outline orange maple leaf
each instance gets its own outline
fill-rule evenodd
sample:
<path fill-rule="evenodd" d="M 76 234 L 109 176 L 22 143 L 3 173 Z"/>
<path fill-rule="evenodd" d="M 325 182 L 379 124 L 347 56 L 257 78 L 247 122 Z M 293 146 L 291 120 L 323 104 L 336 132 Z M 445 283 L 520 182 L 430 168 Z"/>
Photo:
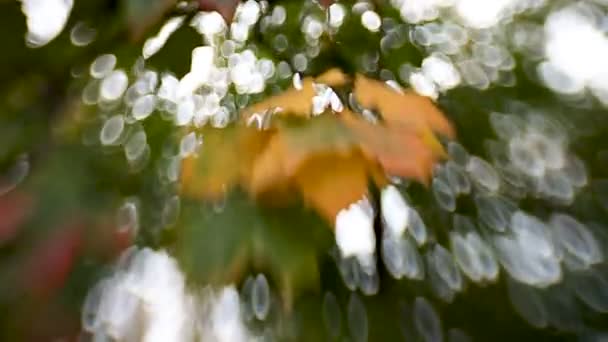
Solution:
<path fill-rule="evenodd" d="M 300 89 L 293 88 L 247 108 L 241 112 L 241 120 L 226 130 L 208 130 L 203 132 L 203 147 L 198 156 L 185 159 L 182 170 L 184 192 L 213 199 L 235 186 L 240 186 L 257 198 L 270 197 L 279 199 L 276 203 L 281 204 L 296 192 L 332 224 L 339 211 L 368 194 L 368 182 L 370 178 L 379 188 L 387 184 L 387 175 L 411 178 L 428 185 L 434 163 L 446 155 L 435 134 L 454 136 L 453 128 L 437 107 L 429 99 L 408 91 L 399 92 L 380 82 L 356 74 L 353 84 L 339 69 L 332 69 L 316 78 L 310 77 L 305 78 Z M 343 86 L 354 84 L 353 92 L 358 102 L 366 108 L 378 111 L 381 119 L 373 124 L 358 113 L 345 109 L 338 113 L 329 112 L 316 116 L 311 116 L 315 82 L 333 86 Z M 262 112 L 270 117 L 268 127 L 258 129 L 245 125 Z M 280 108 L 280 114 L 269 113 Z"/>

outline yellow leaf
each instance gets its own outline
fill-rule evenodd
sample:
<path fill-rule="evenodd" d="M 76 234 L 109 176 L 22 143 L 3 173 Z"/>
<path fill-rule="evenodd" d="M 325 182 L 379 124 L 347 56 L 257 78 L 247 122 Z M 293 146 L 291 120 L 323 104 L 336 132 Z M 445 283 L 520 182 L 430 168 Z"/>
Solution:
<path fill-rule="evenodd" d="M 241 118 L 247 122 L 251 116 L 256 113 L 263 113 L 270 110 L 280 109 L 284 113 L 306 117 L 309 117 L 312 111 L 312 99 L 316 94 L 312 83 L 321 83 L 330 86 L 339 86 L 345 84 L 350 79 L 339 69 L 333 68 L 320 75 L 316 78 L 310 77 L 305 77 L 302 81 L 302 85 L 301 89 L 291 88 L 280 94 L 271 97 L 247 108 L 241 112 Z"/>
<path fill-rule="evenodd" d="M 312 110 L 312 98 L 315 94 L 313 86 L 313 80 L 310 76 L 302 80 L 302 88 L 300 89 L 291 88 L 278 95 L 272 96 L 265 100 L 248 107 L 241 112 L 241 118 L 247 122 L 254 113 L 263 113 L 272 110 L 280 110 L 281 112 L 308 117 Z"/>
<path fill-rule="evenodd" d="M 338 212 L 367 195 L 368 183 L 368 170 L 367 161 L 359 151 L 355 149 L 348 155 L 337 155 L 330 152 L 316 155 L 308 159 L 298 170 L 295 176 L 295 182 L 305 201 L 318 211 L 320 215 L 333 225 Z"/>
<path fill-rule="evenodd" d="M 340 69 L 336 68 L 332 68 L 315 78 L 315 82 L 324 84 L 333 87 L 337 86 L 341 86 L 345 84 L 349 81 L 349 77 L 343 73 Z"/>
<path fill-rule="evenodd" d="M 250 192 L 257 195 L 270 193 L 273 188 L 285 189 L 288 185 L 288 177 L 284 169 L 284 154 L 285 156 L 284 146 L 279 135 L 275 134 L 266 147 L 256 159 L 252 166 L 251 175 L 247 187 Z"/>
<path fill-rule="evenodd" d="M 276 124 L 276 133 L 271 137 L 269 142 L 253 164 L 248 187 L 249 191 L 257 196 L 280 195 L 292 190 L 292 180 L 302 165 L 317 155 L 322 154 L 349 155 L 358 144 L 350 130 L 343 124 L 339 118 L 332 114 L 325 114 L 310 119 L 284 118 Z"/>
<path fill-rule="evenodd" d="M 304 79 L 302 89 L 292 89 L 250 107 L 241 113 L 244 120 L 229 128 L 220 130 L 210 129 L 203 130 L 203 146 L 198 156 L 185 159 L 182 170 L 183 191 L 191 196 L 217 199 L 232 187 L 240 185 L 256 198 L 279 204 L 294 198 L 294 190 L 332 224 L 338 211 L 358 200 L 367 193 L 367 185 L 370 178 L 380 187 L 386 185 L 388 175 L 410 178 L 428 184 L 434 164 L 446 155 L 434 132 L 454 136 L 452 126 L 435 105 L 428 99 L 410 92 L 401 93 L 380 82 L 356 75 L 353 92 L 362 106 L 378 110 L 383 119 L 375 125 L 347 109 L 335 114 L 330 112 L 310 118 L 314 81 L 336 86 L 346 85 L 350 79 L 338 69 L 331 69 L 314 80 L 310 77 Z M 281 106 L 284 114 L 270 117 L 269 128 L 262 131 L 246 126 L 250 115 Z"/>
<path fill-rule="evenodd" d="M 244 179 L 248 179 L 253 161 L 265 147 L 271 135 L 269 131 L 260 131 L 256 129 L 242 126 L 232 126 L 221 129 L 209 128 L 201 130 L 203 143 L 197 155 L 185 158 L 182 164 L 182 194 L 196 198 L 206 198 L 216 200 L 221 198 L 226 191 L 238 184 Z"/>

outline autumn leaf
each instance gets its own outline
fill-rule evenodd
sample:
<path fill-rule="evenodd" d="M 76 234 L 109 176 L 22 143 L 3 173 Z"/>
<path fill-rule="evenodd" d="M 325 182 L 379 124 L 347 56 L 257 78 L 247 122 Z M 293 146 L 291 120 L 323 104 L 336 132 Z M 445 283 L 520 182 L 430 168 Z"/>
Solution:
<path fill-rule="evenodd" d="M 128 24 L 130 38 L 134 41 L 139 41 L 154 25 L 158 24 L 165 14 L 179 2 L 176 0 L 125 0 L 125 7 Z M 202 11 L 215 11 L 219 13 L 229 25 L 232 22 L 237 8 L 241 0 L 198 0 L 198 9 Z"/>
<path fill-rule="evenodd" d="M 343 73 L 340 69 L 336 68 L 331 68 L 315 78 L 315 82 L 325 84 L 332 87 L 344 85 L 346 83 L 350 80 L 348 76 Z"/>
<path fill-rule="evenodd" d="M 9 242 L 17 236 L 24 223 L 28 218 L 31 213 L 34 202 L 30 195 L 23 192 L 13 192 L 0 197 L 0 247 Z"/>
<path fill-rule="evenodd" d="M 323 153 L 310 158 L 299 168 L 295 177 L 295 181 L 304 200 L 317 210 L 322 217 L 333 223 L 338 212 L 367 195 L 368 187 L 368 162 L 358 150 L 354 150 L 349 155 L 340 155 L 330 152 Z"/>
<path fill-rule="evenodd" d="M 308 118 L 311 114 L 312 110 L 312 98 L 315 96 L 314 83 L 319 83 L 331 86 L 341 86 L 348 82 L 349 78 L 338 69 L 333 68 L 315 78 L 311 77 L 306 77 L 301 80 L 301 89 L 291 88 L 278 95 L 272 96 L 265 100 L 248 107 L 240 113 L 243 121 L 248 121 L 253 114 L 266 112 L 270 110 L 280 109 L 281 113 L 289 113 L 289 115 L 296 115 Z"/>
<path fill-rule="evenodd" d="M 353 146 L 356 146 L 357 142 L 355 137 L 352 133 L 337 116 L 330 114 L 321 115 L 307 120 L 285 121 L 280 122 L 278 126 L 278 137 L 283 143 L 286 154 L 284 157 L 284 167 L 288 175 L 292 176 L 303 162 L 310 156 L 316 154 L 322 154 L 328 152 L 339 154 L 349 153 Z"/>
<path fill-rule="evenodd" d="M 401 93 L 387 86 L 385 83 L 367 78 L 361 75 L 357 75 L 355 79 L 354 93 L 357 100 L 363 107 L 378 110 L 381 114 L 383 119 L 387 125 L 408 125 L 422 129 L 429 126 L 433 131 L 438 132 L 452 138 L 455 136 L 454 130 L 449 122 L 437 107 L 433 103 L 429 98 L 417 94 L 411 91 L 405 91 Z"/>
<path fill-rule="evenodd" d="M 390 125 L 408 125 L 420 128 L 428 126 L 434 131 L 443 134 L 448 137 L 453 138 L 455 134 L 451 124 L 429 98 L 417 94 L 409 90 L 401 92 L 396 91 L 382 82 L 370 79 L 357 73 L 354 84 L 354 95 L 358 102 L 365 108 L 378 110 L 385 122 Z M 307 77 L 303 79 L 301 89 L 291 88 L 281 94 L 273 96 L 249 107 L 242 111 L 241 115 L 244 120 L 248 120 L 251 115 L 279 108 L 281 112 L 309 117 L 312 110 L 312 99 L 315 95 L 313 83 L 319 83 L 334 87 L 345 85 L 350 79 L 338 69 L 333 68 L 315 78 Z"/>
<path fill-rule="evenodd" d="M 255 194 L 262 195 L 266 195 L 273 191 L 275 196 L 278 193 L 283 193 L 289 189 L 288 176 L 284 167 L 283 156 L 286 154 L 285 147 L 280 136 L 274 135 L 269 143 L 267 147 L 260 155 L 252 166 L 251 175 L 247 184 L 249 191 Z"/>
<path fill-rule="evenodd" d="M 217 11 L 224 19 L 229 25 L 232 21 L 237 7 L 241 0 L 198 0 L 199 5 L 199 9 L 203 11 Z"/>
<path fill-rule="evenodd" d="M 392 175 L 412 178 L 424 184 L 428 184 L 428 179 L 433 165 L 442 154 L 436 152 L 425 143 L 421 133 L 411 128 L 403 127 L 394 127 L 382 125 L 375 125 L 368 123 L 351 112 L 345 111 L 341 116 L 342 120 L 348 125 L 357 136 L 361 144 L 362 149 L 368 158 L 377 160 L 382 166 L 385 172 Z"/>
<path fill-rule="evenodd" d="M 319 0 L 319 4 L 325 8 L 327 8 L 335 2 L 335 0 Z"/>
<path fill-rule="evenodd" d="M 37 295 L 49 295 L 61 288 L 66 281 L 82 247 L 82 235 L 83 227 L 77 223 L 57 228 L 48 236 L 38 242 L 33 251 L 24 262 L 22 273 L 23 287 L 29 290 L 28 291 Z"/>
<path fill-rule="evenodd" d="M 182 193 L 197 198 L 203 197 L 216 200 L 221 198 L 230 188 L 240 183 L 242 178 L 248 178 L 252 163 L 266 144 L 269 137 L 269 132 L 259 131 L 253 128 L 242 126 L 230 126 L 222 129 L 208 128 L 202 130 L 203 140 L 202 148 L 198 151 L 198 155 L 185 158 L 182 164 Z"/>
<path fill-rule="evenodd" d="M 272 110 L 276 110 L 293 115 L 300 115 L 305 117 L 309 116 L 312 110 L 312 102 L 311 100 L 315 93 L 313 85 L 313 78 L 307 77 L 302 80 L 301 89 L 291 88 L 280 94 L 271 97 L 265 100 L 250 106 L 241 112 L 241 118 L 246 121 L 250 120 L 251 116 L 257 113 L 263 113 Z"/>
<path fill-rule="evenodd" d="M 203 145 L 201 149 L 198 153 L 204 157 L 191 156 L 185 159 L 182 164 L 182 181 L 184 185 L 181 192 L 197 197 L 200 195 L 210 198 L 219 198 L 224 192 L 225 186 L 233 183 L 238 179 L 239 171 L 237 166 L 239 162 L 238 139 L 240 139 L 235 133 L 235 128 L 227 128 L 222 132 L 210 129 L 205 131 Z"/>
<path fill-rule="evenodd" d="M 332 224 L 338 211 L 364 196 L 367 192 L 368 180 L 368 169 L 372 169 L 373 163 L 363 158 L 356 137 L 338 117 L 332 114 L 326 114 L 305 120 L 292 118 L 280 121 L 267 147 L 253 164 L 252 175 L 248 190 L 257 196 L 271 192 L 291 195 L 288 190 L 297 190 L 307 202 Z M 349 190 L 340 192 L 341 196 L 337 196 L 336 188 L 348 188 Z"/>
<path fill-rule="evenodd" d="M 387 185 L 387 175 L 414 179 L 424 184 L 428 184 L 435 163 L 446 155 L 435 134 L 453 135 L 452 127 L 430 100 L 413 93 L 401 93 L 380 82 L 357 75 L 354 84 L 354 94 L 363 106 L 379 111 L 381 119 L 373 124 L 361 114 L 344 108 L 339 114 L 329 110 L 320 115 L 311 116 L 312 98 L 315 94 L 314 83 L 323 82 L 336 86 L 350 85 L 349 78 L 337 69 L 332 69 L 315 78 L 309 76 L 303 80 L 301 89 L 292 89 L 245 109 L 241 114 L 242 120 L 225 130 L 203 129 L 203 147 L 196 156 L 185 160 L 182 169 L 183 191 L 195 198 L 218 199 L 228 190 L 239 185 L 255 198 L 271 204 L 285 205 L 298 195 L 332 225 L 337 213 L 367 195 L 369 180 L 379 187 Z M 265 115 L 267 125 L 258 128 L 247 126 L 253 121 L 254 115 Z M 269 112 L 281 108 L 277 114 Z"/>
<path fill-rule="evenodd" d="M 357 137 L 367 157 L 380 163 L 388 174 L 414 179 L 427 184 L 431 174 L 433 163 L 447 155 L 435 135 L 437 132 L 451 138 L 455 134 L 449 122 L 431 100 L 410 91 L 400 92 L 381 82 L 369 79 L 361 75 L 356 75 L 354 85 L 354 96 L 364 108 L 378 110 L 382 119 L 379 124 L 373 124 L 347 110 L 337 115 Z M 312 109 L 312 98 L 315 94 L 313 83 L 317 82 L 340 87 L 350 81 L 339 69 L 332 69 L 315 78 L 308 77 L 303 80 L 301 89 L 292 88 L 281 94 L 270 98 L 246 109 L 242 114 L 244 118 L 248 118 L 253 114 L 280 108 L 282 113 L 304 117 L 310 117 Z M 283 147 L 282 151 L 296 152 L 299 146 L 305 146 L 319 140 L 309 139 L 289 149 Z M 279 143 L 272 146 L 279 152 Z M 303 160 L 296 154 L 293 160 Z M 270 157 L 266 155 L 264 160 L 269 161 Z"/>

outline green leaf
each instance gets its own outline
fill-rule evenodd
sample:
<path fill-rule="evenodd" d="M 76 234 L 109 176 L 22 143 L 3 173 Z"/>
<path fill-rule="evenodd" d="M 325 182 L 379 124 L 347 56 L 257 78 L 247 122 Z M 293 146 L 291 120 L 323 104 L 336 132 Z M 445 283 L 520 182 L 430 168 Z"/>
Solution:
<path fill-rule="evenodd" d="M 183 205 L 180 229 L 177 233 L 177 255 L 182 267 L 190 279 L 198 283 L 213 283 L 220 284 L 240 281 L 252 270 L 267 272 L 276 284 L 279 284 L 287 302 L 301 290 L 319 287 L 319 260 L 332 243 L 332 236 L 326 225 L 314 212 L 306 210 L 301 204 L 292 207 L 279 209 L 271 208 L 261 208 L 240 191 L 231 192 L 221 205 L 189 201 Z"/>

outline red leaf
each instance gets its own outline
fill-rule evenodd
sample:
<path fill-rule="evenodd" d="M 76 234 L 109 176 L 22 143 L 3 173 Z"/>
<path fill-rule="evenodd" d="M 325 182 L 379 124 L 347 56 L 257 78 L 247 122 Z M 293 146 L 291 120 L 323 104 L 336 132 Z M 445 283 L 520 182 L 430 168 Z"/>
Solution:
<path fill-rule="evenodd" d="M 327 8 L 335 2 L 335 0 L 318 0 L 319 4 L 325 8 Z"/>
<path fill-rule="evenodd" d="M 0 246 L 14 238 L 17 234 L 31 211 L 33 199 L 25 193 L 14 192 L 0 197 Z"/>
<path fill-rule="evenodd" d="M 34 251 L 28 258 L 25 263 L 23 274 L 24 287 L 34 294 L 43 296 L 51 294 L 63 286 L 72 268 L 73 264 L 82 244 L 82 234 L 83 228 L 81 224 L 72 224 L 72 225 L 60 227 L 54 230 L 51 235 L 42 240 L 34 247 Z"/>
<path fill-rule="evenodd" d="M 232 21 L 233 17 L 240 0 L 199 0 L 199 8 L 204 11 L 217 11 L 224 19 L 229 25 Z"/>

